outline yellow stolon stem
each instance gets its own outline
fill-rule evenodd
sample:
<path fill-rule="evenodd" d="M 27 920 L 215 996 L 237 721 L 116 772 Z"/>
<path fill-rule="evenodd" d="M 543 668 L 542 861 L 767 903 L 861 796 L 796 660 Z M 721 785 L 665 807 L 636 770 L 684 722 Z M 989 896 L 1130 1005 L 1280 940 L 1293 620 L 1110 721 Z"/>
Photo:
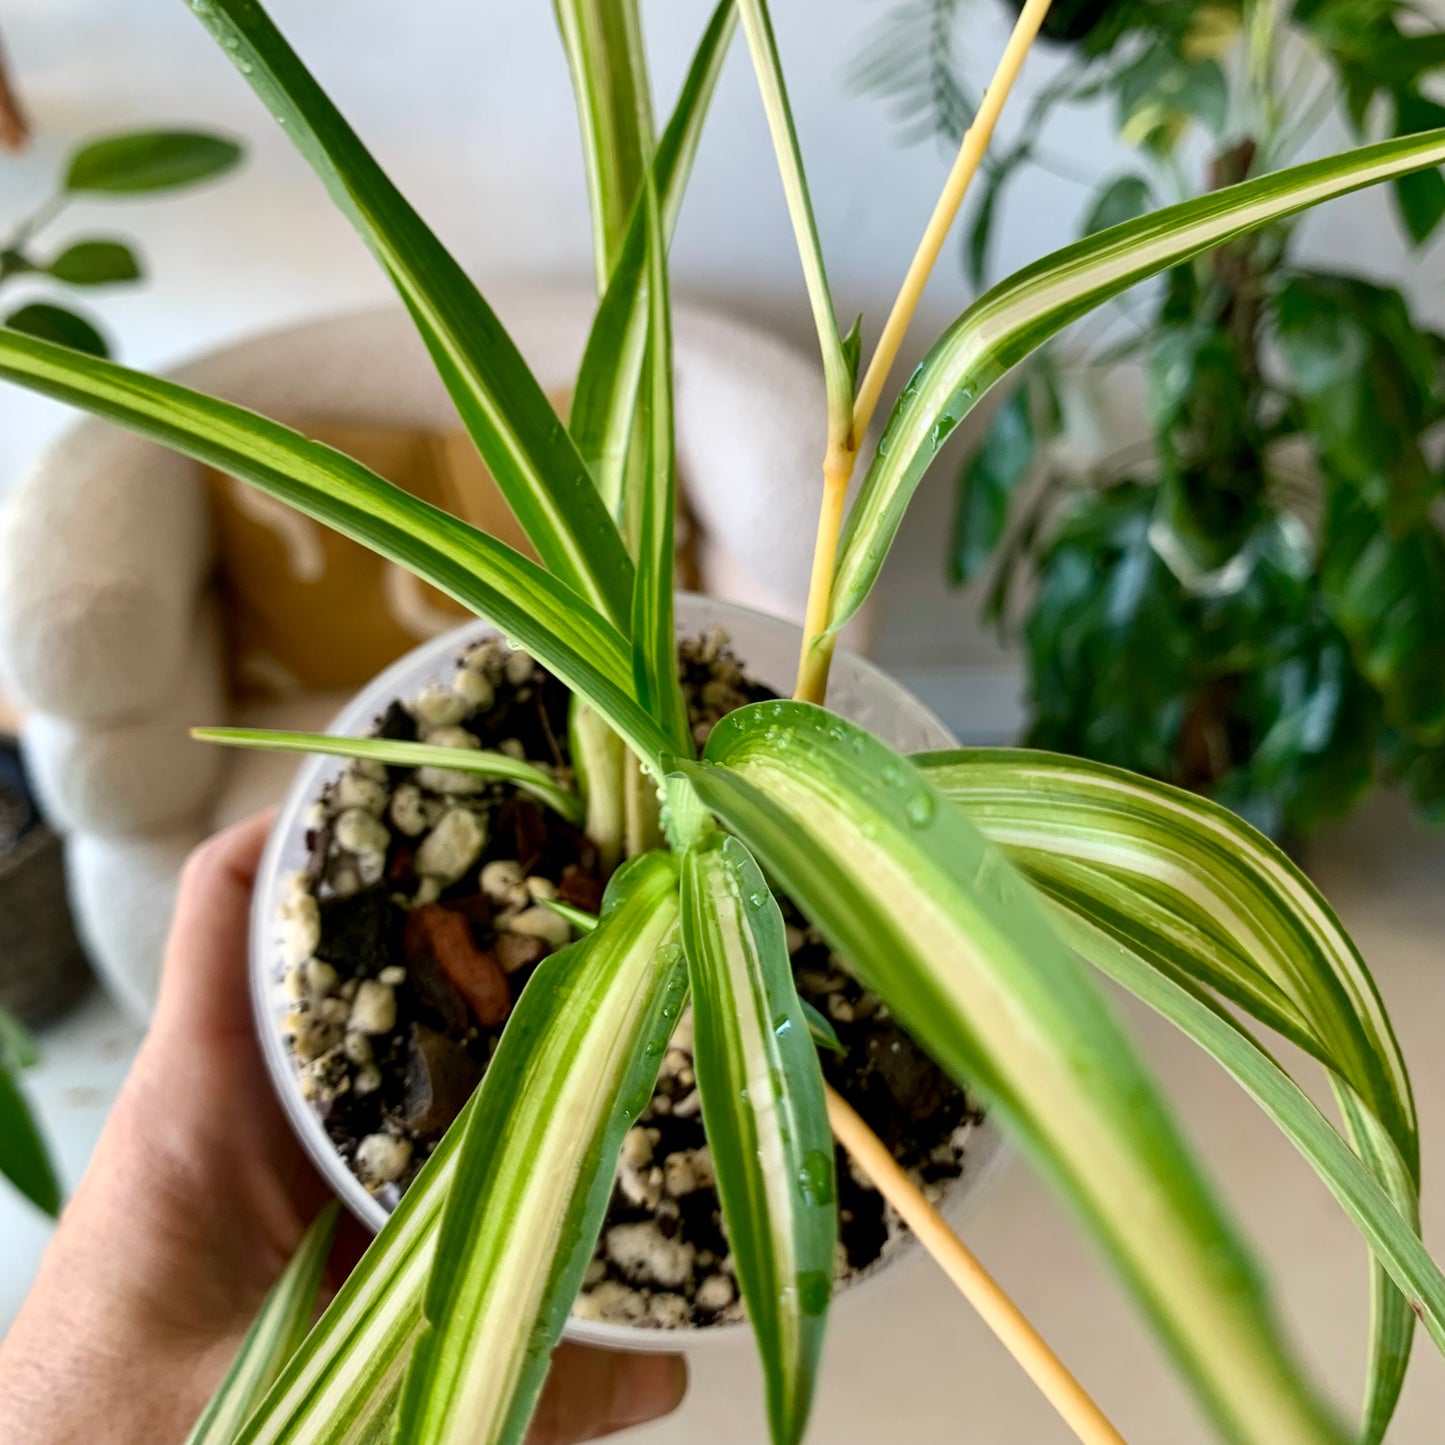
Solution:
<path fill-rule="evenodd" d="M 866 370 L 854 407 L 848 446 L 830 449 L 824 468 L 824 484 L 795 696 L 799 701 L 824 702 L 835 637 L 826 631 L 838 542 L 845 509 L 846 496 L 857 455 L 902 342 L 947 235 L 989 144 L 996 124 L 1028 52 L 1048 12 L 1051 0 L 1027 0 L 961 146 Z"/>
<path fill-rule="evenodd" d="M 831 1129 L 853 1159 L 903 1219 L 927 1251 L 1084 1445 L 1127 1445 L 1122 1436 L 1011 1299 L 941 1217 L 858 1114 L 831 1087 L 825 1087 Z"/>

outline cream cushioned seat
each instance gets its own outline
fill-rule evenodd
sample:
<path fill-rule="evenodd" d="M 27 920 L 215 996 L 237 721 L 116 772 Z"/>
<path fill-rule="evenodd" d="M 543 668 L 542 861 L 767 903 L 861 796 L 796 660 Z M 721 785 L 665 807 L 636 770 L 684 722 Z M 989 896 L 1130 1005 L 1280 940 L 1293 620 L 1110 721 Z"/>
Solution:
<path fill-rule="evenodd" d="M 320 728 L 339 710 L 345 696 L 308 694 L 280 703 L 235 704 L 228 695 L 223 640 L 210 590 L 216 557 L 207 493 L 197 465 L 108 425 L 86 419 L 45 452 L 10 493 L 0 514 L 0 687 L 25 713 L 24 745 L 46 809 L 67 835 L 71 888 L 79 925 L 100 973 L 127 1008 L 141 1017 L 150 1009 L 180 863 L 189 849 L 214 828 L 278 800 L 297 763 L 294 758 L 223 752 L 190 741 L 186 728 L 206 721 Z M 720 314 L 682 304 L 674 314 L 678 468 L 699 530 L 696 559 L 706 589 L 773 614 L 798 617 L 805 595 L 825 438 L 822 380 L 814 363 L 774 337 Z M 456 414 L 403 310 L 391 308 L 326 319 L 241 342 L 175 370 L 175 379 L 284 420 L 323 417 L 363 426 L 453 430 Z M 570 389 L 596 302 L 590 292 L 571 288 L 502 292 L 492 302 L 549 395 Z"/>

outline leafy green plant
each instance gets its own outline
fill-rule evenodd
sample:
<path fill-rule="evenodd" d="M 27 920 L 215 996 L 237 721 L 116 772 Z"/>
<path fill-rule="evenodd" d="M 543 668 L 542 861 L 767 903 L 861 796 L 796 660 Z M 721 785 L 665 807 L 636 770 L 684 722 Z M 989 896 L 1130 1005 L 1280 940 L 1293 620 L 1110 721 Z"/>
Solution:
<path fill-rule="evenodd" d="M 218 177 L 239 164 L 242 149 L 230 140 L 198 131 L 156 130 L 119 133 L 96 138 L 79 146 L 68 158 L 55 195 L 14 225 L 0 246 L 0 287 L 19 278 L 44 278 L 73 289 L 133 283 L 143 279 L 142 265 L 130 242 L 112 237 L 82 237 L 48 253 L 38 249 L 39 233 L 53 223 L 73 200 L 92 198 L 123 199 L 165 193 Z M 35 299 L 9 312 L 2 323 L 11 329 L 102 357 L 110 355 L 109 343 L 94 321 L 71 306 Z"/>
<path fill-rule="evenodd" d="M 299 1350 L 278 1363 L 315 1285 L 312 1254 L 286 1277 L 226 1388 L 224 1413 L 240 1442 L 520 1441 L 600 1226 L 623 1134 L 652 1087 L 663 1047 L 689 994 L 696 1014 L 698 1083 L 739 1280 L 761 1349 L 773 1439 L 803 1436 L 827 1312 L 836 1205 L 821 1072 L 807 1038 L 837 1046 L 797 1000 L 771 883 L 785 891 L 955 1080 L 967 1080 L 1095 1234 L 1226 1440 L 1254 1445 L 1340 1445 L 1349 1435 L 1302 1372 L 1277 1324 L 1261 1276 L 1091 972 L 1091 962 L 1148 1001 L 1238 1077 L 1335 1192 L 1377 1261 L 1365 1438 L 1378 1442 L 1397 1400 L 1417 1316 L 1445 1349 L 1445 1280 L 1418 1240 L 1419 1138 L 1407 1073 L 1368 971 L 1321 899 L 1287 858 L 1222 809 L 1127 774 L 1036 754 L 960 751 L 909 759 L 814 701 L 759 703 L 725 717 L 699 757 L 683 719 L 673 639 L 671 377 L 666 247 L 707 101 L 740 18 L 780 160 L 830 384 L 829 481 L 852 470 L 858 342 L 837 328 L 773 32 L 764 0 L 718 4 L 666 128 L 654 143 L 635 7 L 559 0 L 589 162 L 602 295 L 569 429 L 562 429 L 485 301 L 379 169 L 255 0 L 191 0 L 193 8 L 319 173 L 396 284 L 471 432 L 545 566 L 392 487 L 351 458 L 240 408 L 28 336 L 0 332 L 0 374 L 220 467 L 402 564 L 492 621 L 574 690 L 587 796 L 561 801 L 634 854 L 612 877 L 596 926 L 540 964 L 477 1091 Z M 999 378 L 1070 321 L 1136 281 L 1335 195 L 1431 167 L 1445 158 L 1445 129 L 1285 171 L 1141 218 L 1052 256 L 994 288 L 945 332 L 897 401 L 836 548 L 822 547 L 800 667 L 805 693 L 825 689 L 832 636 L 872 587 L 905 507 L 947 433 Z M 1346 1132 L 1335 1130 L 1232 1010 L 1302 1044 L 1335 1083 Z M 414 762 L 403 746 L 290 736 L 269 741 Z"/>
<path fill-rule="evenodd" d="M 1135 769 L 1212 794 L 1275 834 L 1304 834 L 1347 812 L 1382 771 L 1402 778 L 1427 818 L 1445 818 L 1445 540 L 1430 505 L 1442 487 L 1431 441 L 1445 405 L 1440 340 L 1395 289 L 1368 276 L 1320 270 L 1301 257 L 1297 227 L 1277 222 L 1172 270 L 1149 299 L 1132 302 L 1101 329 L 1034 358 L 962 469 L 949 563 L 958 584 L 993 569 L 984 616 L 1011 632 L 1018 574 L 1031 573 L 1037 586 L 1022 612 L 1032 714 L 1027 741 Z M 1233 0 L 1206 6 L 1124 0 L 1124 4 L 1055 6 L 1046 33 L 1066 45 L 1070 63 L 1037 97 L 1023 125 L 993 161 L 965 246 L 965 271 L 981 286 L 1011 183 L 1031 167 L 1077 182 L 1079 168 L 1050 151 L 1044 126 L 1071 106 L 1112 101 L 1118 134 L 1134 151 L 1123 171 L 1089 180 L 1080 233 L 1090 236 L 1188 193 L 1215 193 L 1288 162 L 1337 109 L 1359 135 L 1410 135 L 1445 120 L 1421 86 L 1445 61 L 1445 33 L 1421 29 L 1395 0 L 1309 0 L 1287 7 Z M 915 0 L 891 10 L 859 62 L 856 80 L 890 99 L 907 137 L 954 134 L 971 109 L 953 57 L 957 0 Z M 1150 440 L 1091 470 L 1059 446 L 1083 414 L 1101 370 L 1142 369 L 1149 407 Z M 1445 178 L 1433 167 L 1391 180 L 1397 218 L 1413 245 L 1429 241 L 1445 215 Z"/>
<path fill-rule="evenodd" d="M 0 1175 L 41 1210 L 53 1216 L 60 1211 L 61 1191 L 38 1121 L 19 1081 L 19 1074 L 39 1061 L 33 1044 L 20 1022 L 0 1008 Z"/>

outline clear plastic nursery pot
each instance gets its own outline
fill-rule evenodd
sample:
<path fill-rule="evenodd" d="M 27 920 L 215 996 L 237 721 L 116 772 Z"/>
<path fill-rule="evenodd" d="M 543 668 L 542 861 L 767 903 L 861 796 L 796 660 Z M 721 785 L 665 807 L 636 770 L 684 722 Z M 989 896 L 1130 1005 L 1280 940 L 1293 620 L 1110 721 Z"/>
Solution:
<path fill-rule="evenodd" d="M 347 1166 L 300 1087 L 297 1068 L 280 1025 L 290 1006 L 280 986 L 284 971 L 279 914 L 290 878 L 306 864 L 307 813 L 324 788 L 346 765 L 340 758 L 312 757 L 301 766 L 284 801 L 264 854 L 253 904 L 250 959 L 252 997 L 266 1064 L 288 1117 L 318 1169 L 348 1208 L 375 1232 L 385 1223 L 390 1205 L 369 1192 Z M 905 752 L 954 746 L 956 742 L 935 716 L 874 665 L 840 648 L 832 668 L 828 705 Z M 677 600 L 678 635 L 696 635 L 713 626 L 723 627 L 749 675 L 784 694 L 790 689 L 800 643 L 800 630 L 788 623 L 712 598 L 683 594 Z M 370 682 L 330 726 L 334 734 L 363 736 L 392 700 L 412 698 L 429 684 L 450 678 L 457 656 L 469 645 L 497 632 L 483 621 L 467 622 L 413 650 Z M 617 1348 L 693 1350 L 704 1343 L 745 1333 L 745 1322 L 668 1329 L 572 1319 L 565 1330 L 568 1338 Z M 970 1136 L 964 1172 L 948 1189 L 941 1208 L 955 1220 L 975 1197 L 1002 1157 L 1001 1138 L 987 1118 Z M 839 1300 L 850 1299 L 875 1283 L 905 1252 L 897 1249 L 850 1279 L 839 1291 Z"/>

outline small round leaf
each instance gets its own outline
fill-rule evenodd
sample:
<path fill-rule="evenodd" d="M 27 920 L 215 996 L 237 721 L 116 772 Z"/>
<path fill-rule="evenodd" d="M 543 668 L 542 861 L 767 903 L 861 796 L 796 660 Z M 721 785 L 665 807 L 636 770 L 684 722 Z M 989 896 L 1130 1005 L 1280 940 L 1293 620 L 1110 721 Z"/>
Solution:
<path fill-rule="evenodd" d="M 210 134 L 185 131 L 126 132 L 88 142 L 72 156 L 64 183 L 68 192 L 96 192 L 118 194 L 148 193 L 191 185 L 220 175 L 238 164 L 243 151 L 235 142 Z"/>
<path fill-rule="evenodd" d="M 69 246 L 44 268 L 49 275 L 67 284 L 81 286 L 120 283 L 138 280 L 142 277 L 141 267 L 133 251 L 123 243 L 111 240 L 92 239 L 78 242 Z"/>
<path fill-rule="evenodd" d="M 104 337 L 88 320 L 73 312 L 48 303 L 32 303 L 18 309 L 6 318 L 5 325 L 14 330 L 96 356 L 105 357 L 110 353 Z"/>

